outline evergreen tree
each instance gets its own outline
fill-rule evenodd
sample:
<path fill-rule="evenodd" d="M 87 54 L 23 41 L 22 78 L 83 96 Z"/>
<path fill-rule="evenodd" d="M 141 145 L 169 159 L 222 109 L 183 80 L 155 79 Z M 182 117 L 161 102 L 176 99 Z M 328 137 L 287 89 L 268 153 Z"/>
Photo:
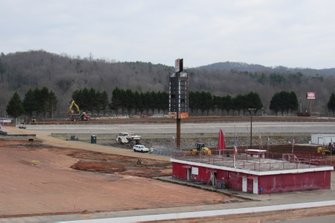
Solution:
<path fill-rule="evenodd" d="M 332 111 L 332 112 L 334 116 L 335 110 L 335 94 L 333 93 L 332 93 L 327 104 L 327 106 L 328 110 Z"/>
<path fill-rule="evenodd" d="M 190 111 L 191 113 L 195 112 L 198 108 L 197 103 L 198 102 L 197 97 L 197 92 L 195 92 L 191 91 L 190 93 L 189 91 L 189 105 Z"/>
<path fill-rule="evenodd" d="M 298 100 L 296 94 L 292 91 L 293 92 L 288 92 L 282 91 L 278 93 L 275 93 L 271 100 L 269 108 L 277 114 L 280 112 L 283 114 L 285 112 L 290 113 L 288 112 L 296 111 L 298 108 Z"/>
<path fill-rule="evenodd" d="M 208 115 L 210 108 L 211 110 L 212 102 L 212 95 L 208 92 L 204 92 L 204 91 L 200 93 L 199 98 L 199 107 L 202 113 L 204 113 L 206 111 Z"/>
<path fill-rule="evenodd" d="M 299 106 L 298 101 L 298 99 L 295 93 L 296 92 L 291 91 L 289 94 L 289 98 L 290 98 L 288 106 L 290 111 L 297 111 Z"/>
<path fill-rule="evenodd" d="M 110 105 L 110 109 L 115 110 L 117 114 L 118 112 L 118 110 L 122 108 L 122 100 L 121 96 L 122 92 L 119 88 L 115 88 L 112 93 L 112 96 Z"/>
<path fill-rule="evenodd" d="M 86 106 L 87 109 L 85 110 L 92 112 L 95 110 L 97 110 L 98 104 L 99 102 L 98 97 L 97 95 L 101 92 L 96 92 L 96 90 L 92 88 L 90 88 L 87 95 L 85 102 Z"/>
<path fill-rule="evenodd" d="M 238 95 L 232 99 L 233 109 L 234 110 L 238 112 L 239 115 L 241 111 L 242 110 L 247 110 L 248 108 L 249 107 L 245 104 L 247 104 L 246 97 L 242 95 Z"/>
<path fill-rule="evenodd" d="M 150 103 L 151 99 L 150 98 L 150 93 L 148 92 L 144 92 L 146 93 L 142 93 L 141 95 L 143 99 L 143 102 L 144 110 L 147 112 L 145 113 L 149 113 L 150 108 L 151 104 Z"/>
<path fill-rule="evenodd" d="M 49 92 L 48 88 L 44 87 L 40 90 L 37 87 L 34 92 L 34 93 L 38 101 L 38 107 L 37 111 L 38 113 L 42 113 L 45 118 L 47 113 L 49 109 Z"/>
<path fill-rule="evenodd" d="M 157 107 L 156 104 L 157 103 L 155 95 L 155 92 L 151 91 L 149 94 L 149 98 L 148 96 L 149 102 L 149 108 L 152 112 L 152 115 Z"/>
<path fill-rule="evenodd" d="M 129 89 L 127 89 L 124 93 L 124 105 L 126 108 L 128 112 L 128 115 L 130 115 L 133 108 L 134 109 L 135 107 L 135 103 L 134 96 L 133 92 Z"/>
<path fill-rule="evenodd" d="M 47 107 L 47 111 L 50 115 L 51 118 L 53 118 L 53 114 L 56 110 L 57 109 L 57 105 L 58 101 L 56 96 L 54 92 L 52 91 L 50 91 L 48 95 Z"/>
<path fill-rule="evenodd" d="M 222 105 L 221 107 L 222 101 L 222 97 L 216 96 L 214 94 L 213 99 L 212 110 L 215 111 L 216 109 L 220 109 L 222 112 Z"/>
<path fill-rule="evenodd" d="M 138 92 L 136 91 L 134 92 L 135 110 L 136 115 L 139 112 L 141 115 L 143 112 L 143 101 L 141 97 L 141 94 Z"/>
<path fill-rule="evenodd" d="M 24 110 L 22 102 L 20 98 L 20 97 L 17 92 L 15 92 L 9 102 L 7 106 L 6 111 L 8 115 L 13 117 L 16 118 L 23 114 L 24 112 Z"/>
<path fill-rule="evenodd" d="M 233 106 L 232 97 L 230 95 L 226 95 L 228 96 L 222 98 L 222 109 L 226 110 L 226 111 L 229 115 L 229 111 L 232 110 L 233 110 Z"/>
<path fill-rule="evenodd" d="M 51 117 L 54 111 L 56 111 L 57 107 L 57 99 L 55 94 L 47 88 L 43 87 L 42 89 L 37 88 L 33 89 L 29 89 L 25 96 L 23 103 L 24 111 L 25 109 L 26 114 L 30 116 L 35 115 L 43 114 L 44 117 L 46 117 L 48 113 Z"/>
<path fill-rule="evenodd" d="M 251 92 L 245 96 L 245 102 L 246 100 L 245 105 L 248 107 L 244 109 L 252 108 L 256 108 L 256 111 L 260 110 L 263 106 L 263 105 L 260 98 L 258 94 L 254 92 Z"/>
<path fill-rule="evenodd" d="M 96 94 L 97 99 L 97 103 L 95 111 L 96 110 L 99 114 L 100 112 L 105 110 L 108 104 L 108 96 L 106 91 L 100 92 L 98 91 Z"/>
<path fill-rule="evenodd" d="M 167 92 L 161 92 L 159 98 L 159 108 L 164 112 L 168 110 L 169 96 Z"/>
<path fill-rule="evenodd" d="M 91 88 L 89 89 L 85 88 L 83 89 L 77 90 L 73 92 L 72 96 L 73 100 L 75 100 L 79 107 L 81 111 L 87 111 L 91 112 L 95 111 L 99 113 L 104 110 L 105 110 L 108 105 L 108 96 L 106 91 L 96 91 L 95 89 Z"/>
<path fill-rule="evenodd" d="M 35 95 L 33 90 L 31 89 L 29 89 L 27 93 L 26 93 L 23 101 L 23 105 L 25 113 L 31 117 L 37 109 L 37 99 Z"/>

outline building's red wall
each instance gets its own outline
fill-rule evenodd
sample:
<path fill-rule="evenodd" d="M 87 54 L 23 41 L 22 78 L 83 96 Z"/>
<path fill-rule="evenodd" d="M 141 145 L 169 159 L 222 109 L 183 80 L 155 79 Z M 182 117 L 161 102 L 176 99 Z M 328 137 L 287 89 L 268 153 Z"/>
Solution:
<path fill-rule="evenodd" d="M 194 176 L 194 179 L 198 181 L 206 183 L 209 182 L 210 178 L 210 170 L 212 169 L 208 169 L 203 167 L 198 167 L 199 171 L 199 174 L 196 176 Z"/>
<path fill-rule="evenodd" d="M 286 192 L 289 191 L 298 191 L 314 189 L 330 189 L 331 171 L 321 171 L 319 172 L 314 172 L 294 174 L 287 174 L 275 175 L 263 176 L 259 177 L 259 191 L 262 193 Z"/>
<path fill-rule="evenodd" d="M 229 188 L 233 190 L 241 191 L 242 189 L 242 178 L 240 174 L 239 173 L 221 170 L 216 170 L 216 178 L 218 182 L 219 183 L 224 182 L 225 186 L 225 187 Z M 183 164 L 176 163 L 172 163 L 172 176 L 178 179 L 186 180 L 187 178 L 187 169 L 191 167 L 190 166 Z M 210 175 L 211 171 L 215 171 L 214 170 L 202 167 L 195 166 L 193 167 L 198 167 L 199 173 L 198 175 L 192 175 L 191 178 L 192 180 L 205 183 L 209 183 L 210 179 Z"/>
<path fill-rule="evenodd" d="M 226 187 L 230 189 L 238 191 L 242 191 L 242 175 L 239 173 L 227 171 L 225 171 L 225 179 Z"/>
<path fill-rule="evenodd" d="M 330 189 L 331 171 L 320 171 L 316 172 L 293 174 L 285 174 L 262 176 L 258 176 L 258 189 L 259 193 L 273 193 L 278 192 L 297 191 L 315 189 Z M 219 184 L 223 180 L 226 187 L 233 190 L 242 191 L 242 176 L 247 176 L 247 191 L 252 194 L 253 190 L 253 175 L 247 175 L 239 173 L 222 170 L 216 170 L 216 177 Z M 187 178 L 187 170 L 190 166 L 183 164 L 176 163 L 172 163 L 172 176 L 179 179 L 186 180 Z M 209 169 L 204 167 L 195 166 L 193 167 L 198 167 L 199 172 L 198 175 L 192 175 L 192 180 L 199 182 L 205 183 L 209 183 L 211 171 L 215 171 L 213 169 Z"/>
<path fill-rule="evenodd" d="M 186 180 L 187 178 L 187 169 L 185 167 L 186 165 L 185 164 L 173 163 L 172 164 L 172 176 L 178 179 Z"/>

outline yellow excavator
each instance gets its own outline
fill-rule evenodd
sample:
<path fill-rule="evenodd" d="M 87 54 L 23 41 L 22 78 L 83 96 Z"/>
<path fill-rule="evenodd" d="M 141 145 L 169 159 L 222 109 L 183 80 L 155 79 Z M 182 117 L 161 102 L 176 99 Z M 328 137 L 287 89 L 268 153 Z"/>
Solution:
<path fill-rule="evenodd" d="M 195 149 L 191 149 L 191 155 L 197 155 L 201 154 L 206 155 L 211 155 L 212 153 L 212 151 L 207 147 L 206 147 L 204 143 L 196 143 L 196 147 Z"/>
<path fill-rule="evenodd" d="M 85 112 L 81 112 L 79 107 L 75 101 L 76 100 L 72 100 L 68 109 L 68 112 L 70 120 L 75 121 L 79 120 L 83 121 L 87 121 L 90 120 L 90 116 Z"/>
<path fill-rule="evenodd" d="M 320 146 L 318 147 L 317 148 L 317 153 L 322 155 L 326 155 L 331 154 L 330 150 L 328 150 L 330 149 L 324 146 Z"/>

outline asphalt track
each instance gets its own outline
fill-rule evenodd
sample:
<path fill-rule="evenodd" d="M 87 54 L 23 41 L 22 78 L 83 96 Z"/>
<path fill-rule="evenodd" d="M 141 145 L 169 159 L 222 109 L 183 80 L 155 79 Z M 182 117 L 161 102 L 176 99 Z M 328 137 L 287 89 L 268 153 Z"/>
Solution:
<path fill-rule="evenodd" d="M 331 206 L 335 205 L 335 200 L 331 201 L 313 202 L 305 203 L 287 204 L 266 206 L 252 207 L 218 210 L 200 211 L 187 212 L 175 213 L 159 214 L 149 215 L 144 215 L 121 217 L 111 218 L 93 219 L 85 220 L 65 221 L 62 223 L 109 223 L 116 222 L 121 223 L 144 222 L 152 221 L 175 220 L 197 218 L 215 217 L 220 216 L 241 214 L 260 213 L 276 211 L 282 211 L 295 209 L 299 209 L 320 207 L 324 207 Z"/>
<path fill-rule="evenodd" d="M 55 133 L 75 133 L 116 134 L 123 131 L 139 134 L 174 134 L 176 131 L 176 124 L 142 124 L 117 124 L 95 125 L 88 125 L 84 124 L 76 125 L 27 125 L 26 128 L 30 130 L 45 131 Z M 314 133 L 335 133 L 335 122 L 253 122 L 252 131 L 256 133 L 296 134 L 301 133 L 309 134 Z M 250 133 L 250 122 L 215 122 L 213 123 L 182 123 L 181 131 L 186 134 L 207 133 L 217 133 L 221 127 L 225 133 Z"/>

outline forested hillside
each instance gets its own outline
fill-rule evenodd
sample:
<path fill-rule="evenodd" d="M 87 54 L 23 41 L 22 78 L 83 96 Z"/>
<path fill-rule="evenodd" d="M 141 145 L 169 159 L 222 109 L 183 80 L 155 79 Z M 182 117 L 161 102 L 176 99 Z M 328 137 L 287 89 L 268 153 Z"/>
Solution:
<path fill-rule="evenodd" d="M 92 88 L 102 91 L 106 91 L 110 99 L 114 88 L 129 89 L 140 92 L 155 91 L 168 92 L 168 76 L 174 71 L 173 67 L 164 65 L 139 62 L 109 62 L 101 59 L 85 58 L 75 58 L 63 55 L 57 55 L 42 51 L 32 51 L 0 55 L 0 116 L 4 116 L 7 104 L 13 94 L 16 90 L 22 99 L 29 88 L 46 87 L 53 91 L 58 99 L 57 114 L 64 114 L 74 91 L 86 88 Z M 310 69 L 291 69 L 283 67 L 272 68 L 259 65 L 252 65 L 241 63 L 224 62 L 186 70 L 190 75 L 190 90 L 195 91 L 206 91 L 218 96 L 245 94 L 255 92 L 260 95 L 266 112 L 269 112 L 269 104 L 273 95 L 280 91 L 293 91 L 297 94 L 300 108 L 304 110 L 309 106 L 305 98 L 306 91 L 315 91 L 317 100 L 312 103 L 313 112 L 327 113 L 326 105 L 332 92 L 335 81 L 335 69 L 314 70 Z M 172 57 L 171 65 L 175 62 Z M 184 62 L 187 67 L 187 61 Z"/>
<path fill-rule="evenodd" d="M 251 65 L 240 63 L 233 63 L 228 62 L 210 65 L 189 70 L 191 77 L 191 86 L 199 89 L 206 90 L 210 89 L 211 92 L 216 95 L 224 95 L 228 94 L 232 95 L 248 93 L 252 91 L 259 94 L 263 102 L 265 111 L 269 113 L 269 105 L 272 97 L 276 92 L 285 91 L 294 91 L 298 98 L 299 106 L 299 110 L 304 111 L 309 108 L 309 101 L 306 100 L 306 93 L 311 91 L 316 93 L 316 100 L 311 102 L 312 112 L 317 113 L 328 114 L 327 103 L 332 92 L 334 92 L 335 78 L 335 69 L 325 69 L 321 70 L 309 69 L 293 69 L 282 67 L 271 68 L 258 65 Z"/>
<path fill-rule="evenodd" d="M 150 63 L 133 62 L 117 63 L 113 63 L 100 60 L 73 58 L 52 54 L 42 51 L 33 51 L 29 52 L 17 53 L 5 55 L 3 53 L 0 58 L 0 86 L 1 90 L 0 99 L 0 115 L 3 115 L 7 104 L 14 91 L 18 91 L 22 99 L 25 93 L 31 88 L 47 86 L 46 87 L 55 92 L 58 99 L 58 113 L 65 113 L 69 102 L 74 91 L 87 87 L 106 91 L 110 97 L 113 90 L 116 87 L 141 91 L 168 91 L 168 75 L 173 71 L 172 67 L 160 65 L 154 65 Z"/>

